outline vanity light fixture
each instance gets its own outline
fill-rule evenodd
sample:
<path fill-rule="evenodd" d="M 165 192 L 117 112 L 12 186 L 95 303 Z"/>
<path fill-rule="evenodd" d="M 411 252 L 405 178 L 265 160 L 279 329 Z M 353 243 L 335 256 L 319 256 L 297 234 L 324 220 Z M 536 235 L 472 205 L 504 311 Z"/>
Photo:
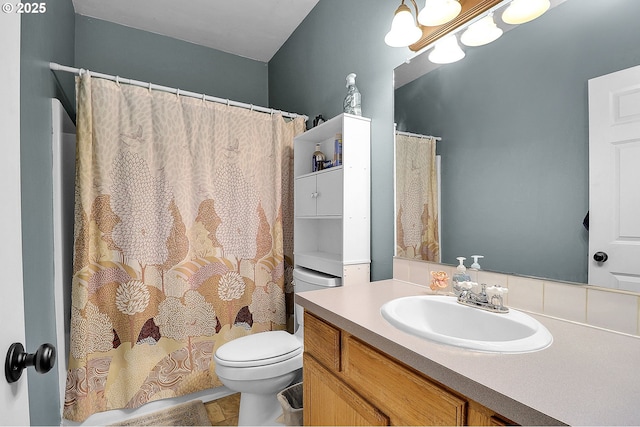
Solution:
<path fill-rule="evenodd" d="M 418 41 L 422 35 L 422 31 L 419 29 L 409 8 L 403 1 L 396 11 L 392 23 L 390 31 L 385 35 L 385 43 L 392 47 L 406 47 Z M 415 8 L 417 14 L 417 6 L 414 0 L 411 0 Z"/>
<path fill-rule="evenodd" d="M 429 61 L 438 64 L 446 64 L 455 62 L 461 60 L 465 55 L 464 51 L 459 46 L 456 35 L 452 34 L 443 38 L 436 43 L 434 48 L 428 57 Z"/>
<path fill-rule="evenodd" d="M 505 23 L 515 25 L 524 23 L 535 19 L 545 13 L 550 7 L 550 0 L 513 0 L 505 10 L 502 15 L 502 19 Z"/>
<path fill-rule="evenodd" d="M 461 36 L 460 40 L 464 45 L 473 47 L 477 46 L 481 46 L 492 42 L 499 38 L 503 34 L 503 30 L 498 27 L 494 21 L 492 12 L 490 14 L 474 23 L 469 26 Z"/>
<path fill-rule="evenodd" d="M 462 7 L 458 0 L 426 0 L 425 7 L 419 12 L 418 17 L 419 23 L 425 26 L 437 26 L 442 25 L 454 19 L 460 14 Z"/>

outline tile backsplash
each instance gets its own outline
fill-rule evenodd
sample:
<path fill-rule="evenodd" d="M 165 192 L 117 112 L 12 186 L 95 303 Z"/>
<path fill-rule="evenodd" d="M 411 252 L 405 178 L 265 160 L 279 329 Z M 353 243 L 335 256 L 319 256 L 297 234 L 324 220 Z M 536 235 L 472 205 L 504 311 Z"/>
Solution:
<path fill-rule="evenodd" d="M 640 295 L 624 291 L 520 276 L 466 269 L 473 281 L 510 288 L 506 300 L 506 305 L 514 308 L 590 325 L 633 335 L 640 335 Z M 393 258 L 393 278 L 428 287 L 431 279 L 430 271 L 446 271 L 451 278 L 455 272 L 455 267 L 437 263 L 399 258 Z"/>

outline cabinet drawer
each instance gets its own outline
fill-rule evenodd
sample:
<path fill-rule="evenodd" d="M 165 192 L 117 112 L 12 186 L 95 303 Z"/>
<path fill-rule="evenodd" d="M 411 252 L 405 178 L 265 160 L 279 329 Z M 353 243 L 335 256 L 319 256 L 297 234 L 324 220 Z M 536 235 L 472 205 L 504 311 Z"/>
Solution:
<path fill-rule="evenodd" d="M 394 360 L 352 337 L 348 336 L 344 341 L 343 366 L 343 374 L 346 382 L 382 411 L 391 416 L 391 423 L 395 425 L 463 425 L 465 421 L 466 401 Z"/>
<path fill-rule="evenodd" d="M 341 369 L 340 346 L 341 338 L 341 330 L 321 320 L 305 311 L 304 318 L 304 351 L 310 354 L 327 368 L 338 373 Z"/>

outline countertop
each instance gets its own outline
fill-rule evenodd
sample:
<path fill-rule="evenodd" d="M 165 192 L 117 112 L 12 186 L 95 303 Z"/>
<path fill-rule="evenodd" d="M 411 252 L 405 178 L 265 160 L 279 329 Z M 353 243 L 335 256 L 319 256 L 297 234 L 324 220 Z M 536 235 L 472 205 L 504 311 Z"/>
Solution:
<path fill-rule="evenodd" d="M 500 354 L 471 351 L 431 341 L 402 332 L 389 324 L 380 314 L 380 307 L 386 302 L 399 297 L 433 294 L 428 288 L 397 280 L 384 280 L 296 294 L 296 302 L 309 311 L 450 388 L 522 425 L 566 424 L 571 425 L 640 425 L 640 338 L 546 316 L 528 313 L 543 324 L 553 335 L 553 342 L 550 347 L 533 353 L 513 354 Z"/>

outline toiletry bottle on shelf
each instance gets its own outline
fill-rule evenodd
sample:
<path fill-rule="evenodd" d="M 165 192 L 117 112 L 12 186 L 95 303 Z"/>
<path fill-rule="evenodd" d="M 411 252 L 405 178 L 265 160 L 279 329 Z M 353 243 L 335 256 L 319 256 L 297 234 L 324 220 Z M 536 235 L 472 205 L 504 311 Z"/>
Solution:
<path fill-rule="evenodd" d="M 453 286 L 452 287 L 455 294 L 459 295 L 460 291 L 456 289 L 462 289 L 457 284 L 464 282 L 470 282 L 471 280 L 470 276 L 466 272 L 466 268 L 463 263 L 467 259 L 463 257 L 456 257 L 460 264 L 456 268 L 456 272 L 453 276 Z"/>
<path fill-rule="evenodd" d="M 355 84 L 356 73 L 350 73 L 346 78 L 347 82 L 346 86 L 348 90 L 343 105 L 343 112 L 355 115 L 360 116 L 362 115 L 361 108 L 361 95 L 358 89 Z"/>
<path fill-rule="evenodd" d="M 341 133 L 337 133 L 335 137 L 334 144 L 334 153 L 333 166 L 338 166 L 342 164 L 342 135 Z"/>
<path fill-rule="evenodd" d="M 326 160 L 325 156 L 321 150 L 320 148 L 320 144 L 318 142 L 315 147 L 315 152 L 313 153 L 312 160 L 312 171 L 315 172 L 323 169 L 324 167 L 324 161 Z"/>
<path fill-rule="evenodd" d="M 480 255 L 472 255 L 471 258 L 475 259 L 470 268 L 474 270 L 480 270 L 481 268 L 480 264 L 478 263 L 478 259 L 484 258 L 484 256 Z"/>

